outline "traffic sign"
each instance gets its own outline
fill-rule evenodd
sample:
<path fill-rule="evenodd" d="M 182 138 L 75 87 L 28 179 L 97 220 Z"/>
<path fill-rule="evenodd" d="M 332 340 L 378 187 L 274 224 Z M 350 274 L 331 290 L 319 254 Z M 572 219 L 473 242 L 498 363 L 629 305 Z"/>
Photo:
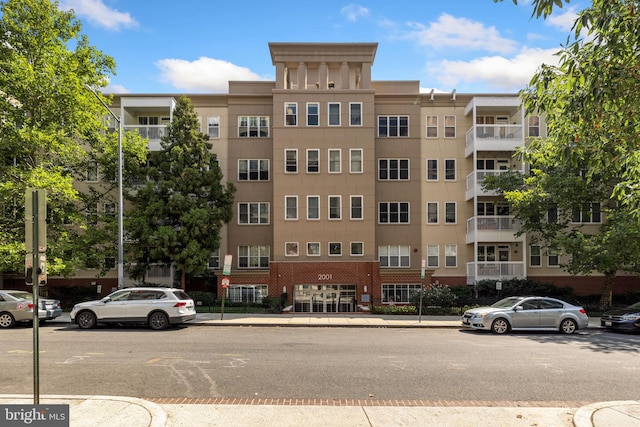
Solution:
<path fill-rule="evenodd" d="M 225 278 L 227 277 L 223 278 L 221 282 L 222 286 L 222 288 L 229 288 L 229 284 L 230 284 L 229 278 Z"/>

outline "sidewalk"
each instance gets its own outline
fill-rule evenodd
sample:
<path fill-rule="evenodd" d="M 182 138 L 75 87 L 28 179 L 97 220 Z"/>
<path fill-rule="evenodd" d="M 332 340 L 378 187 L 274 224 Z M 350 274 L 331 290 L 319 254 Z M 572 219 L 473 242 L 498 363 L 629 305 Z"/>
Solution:
<path fill-rule="evenodd" d="M 572 427 L 640 427 L 640 400 L 595 403 L 580 407 L 565 407 L 561 405 L 542 407 L 535 402 L 444 402 L 436 406 L 409 406 L 393 405 L 383 401 L 365 404 L 335 404 L 330 401 L 317 404 L 301 404 L 291 401 L 266 403 L 236 404 L 227 402 L 222 404 L 208 402 L 204 399 L 186 399 L 175 402 L 171 399 L 155 399 L 158 403 L 136 398 L 113 396 L 40 396 L 40 404 L 68 404 L 70 409 L 70 427 L 190 427 L 194 426 L 289 427 L 297 426 L 314 427 L 328 426 L 369 427 L 392 427 L 422 425 L 444 427 L 477 426 L 490 427 Z M 193 323 L 201 325 L 226 326 L 339 327 L 460 328 L 460 318 L 455 316 L 382 316 L 363 314 L 293 314 L 271 315 L 247 314 L 224 314 L 221 321 L 220 314 L 201 313 Z M 33 404 L 33 395 L 0 395 L 0 405 L 15 404 Z M 68 312 L 52 323 L 69 323 Z M 590 328 L 599 328 L 599 319 L 590 319 Z M 525 403 L 531 406 L 517 406 Z"/>

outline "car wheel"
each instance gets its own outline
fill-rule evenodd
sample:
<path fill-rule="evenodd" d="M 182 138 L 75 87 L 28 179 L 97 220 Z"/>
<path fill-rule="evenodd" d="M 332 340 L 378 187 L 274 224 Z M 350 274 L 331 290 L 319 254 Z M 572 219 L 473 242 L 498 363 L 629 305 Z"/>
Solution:
<path fill-rule="evenodd" d="M 0 313 L 0 327 L 4 328 L 8 328 L 13 326 L 15 323 L 14 317 L 9 313 L 7 312 L 3 312 L 5 313 Z"/>
<path fill-rule="evenodd" d="M 169 322 L 167 317 L 165 313 L 159 312 L 154 312 L 149 316 L 148 320 L 148 324 L 151 329 L 155 330 L 159 330 L 167 328 L 169 326 Z"/>
<path fill-rule="evenodd" d="M 563 319 L 560 325 L 560 332 L 564 333 L 565 334 L 572 334 L 578 329 L 577 325 L 575 321 L 571 319 Z"/>
<path fill-rule="evenodd" d="M 509 323 L 506 319 L 502 318 L 499 318 L 494 320 L 491 326 L 491 331 L 495 334 L 504 334 L 509 331 L 510 327 Z"/>
<path fill-rule="evenodd" d="M 82 329 L 90 329 L 96 326 L 97 322 L 96 316 L 92 312 L 88 311 L 85 311 L 78 314 L 76 318 L 76 322 L 78 326 Z"/>

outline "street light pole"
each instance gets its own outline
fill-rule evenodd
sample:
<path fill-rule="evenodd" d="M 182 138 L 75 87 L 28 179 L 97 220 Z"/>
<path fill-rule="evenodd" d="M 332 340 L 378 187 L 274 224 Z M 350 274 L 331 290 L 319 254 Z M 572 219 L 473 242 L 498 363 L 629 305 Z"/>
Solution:
<path fill-rule="evenodd" d="M 123 261 L 124 257 L 123 252 L 123 159 L 122 136 L 122 125 L 120 116 L 115 114 L 91 86 L 85 84 L 84 88 L 92 92 L 102 105 L 116 121 L 118 126 L 117 131 L 118 138 L 117 157 L 118 155 L 117 164 L 118 200 L 117 207 L 118 241 L 117 287 L 121 290 L 124 286 L 124 272 Z"/>

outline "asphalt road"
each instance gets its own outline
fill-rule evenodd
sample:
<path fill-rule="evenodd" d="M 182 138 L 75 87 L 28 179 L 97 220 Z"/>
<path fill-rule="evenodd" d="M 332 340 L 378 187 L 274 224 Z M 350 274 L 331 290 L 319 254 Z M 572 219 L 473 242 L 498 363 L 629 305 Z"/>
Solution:
<path fill-rule="evenodd" d="M 119 395 L 137 397 L 190 397 L 380 399 L 551 401 L 592 401 L 637 399 L 640 382 L 640 336 L 590 330 L 569 336 L 551 333 L 512 334 L 503 336 L 451 329 L 315 328 L 189 326 L 162 331 L 151 331 L 144 327 L 104 327 L 93 330 L 81 330 L 71 325 L 49 324 L 39 328 L 40 394 Z M 0 331 L 0 393 L 33 394 L 33 332 L 27 326 Z"/>

